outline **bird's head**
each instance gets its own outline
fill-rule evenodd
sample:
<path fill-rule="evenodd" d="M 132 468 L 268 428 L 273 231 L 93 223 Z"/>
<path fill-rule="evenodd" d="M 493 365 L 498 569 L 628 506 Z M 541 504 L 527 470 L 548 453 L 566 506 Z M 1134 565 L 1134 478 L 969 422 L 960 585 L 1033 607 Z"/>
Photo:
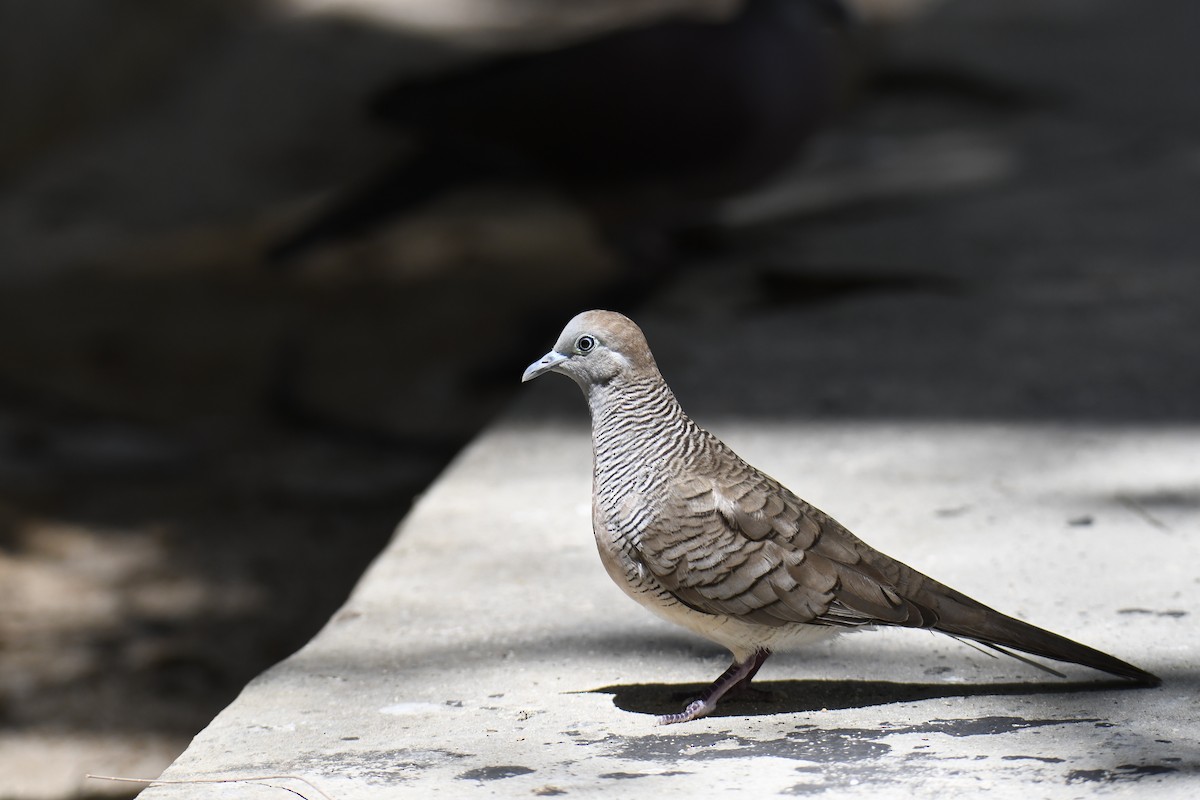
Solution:
<path fill-rule="evenodd" d="M 635 323 L 621 314 L 608 311 L 593 310 L 579 314 L 569 322 L 552 350 L 525 370 L 521 381 L 527 381 L 547 372 L 559 372 L 571 378 L 587 393 L 592 387 L 609 384 L 616 380 L 657 375 L 657 368 L 643 333 Z"/>

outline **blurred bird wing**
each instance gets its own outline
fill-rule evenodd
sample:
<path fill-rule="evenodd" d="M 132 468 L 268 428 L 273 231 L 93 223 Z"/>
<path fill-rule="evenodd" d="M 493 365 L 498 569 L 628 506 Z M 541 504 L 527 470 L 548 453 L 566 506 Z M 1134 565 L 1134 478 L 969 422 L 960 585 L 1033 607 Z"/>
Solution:
<path fill-rule="evenodd" d="M 932 610 L 906 599 L 896 586 L 905 579 L 927 580 L 922 575 L 871 549 L 827 515 L 744 463 L 725 481 L 698 475 L 677 483 L 657 522 L 644 532 L 639 549 L 648 568 L 680 602 L 704 613 L 724 615 L 772 626 L 797 623 L 844 625 L 886 624 L 927 627 L 937 620 Z"/>

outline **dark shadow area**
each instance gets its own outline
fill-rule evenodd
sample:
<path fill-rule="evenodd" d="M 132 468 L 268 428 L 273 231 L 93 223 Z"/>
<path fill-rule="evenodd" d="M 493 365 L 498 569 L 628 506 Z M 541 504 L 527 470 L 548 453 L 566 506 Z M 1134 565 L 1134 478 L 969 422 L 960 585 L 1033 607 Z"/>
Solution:
<path fill-rule="evenodd" d="M 964 684 L 927 683 L 923 684 L 874 681 L 776 680 L 755 682 L 751 688 L 764 696 L 732 696 L 722 701 L 711 717 L 804 713 L 912 702 L 941 698 L 962 698 L 988 696 L 1027 696 L 1137 689 L 1127 681 L 1104 680 L 1091 682 Z M 706 684 L 623 684 L 599 688 L 591 691 L 613 695 L 613 703 L 622 710 L 643 714 L 660 715 L 674 713 L 706 688 Z M 999 732 L 1000 728 L 986 717 L 975 722 L 979 729 L 953 735 Z M 882 727 L 878 733 L 896 733 Z M 1011 729 L 1013 725 L 1005 722 L 1003 726 Z M 932 722 L 928 732 L 936 729 Z M 1093 722 L 1098 720 L 1065 720 Z"/>

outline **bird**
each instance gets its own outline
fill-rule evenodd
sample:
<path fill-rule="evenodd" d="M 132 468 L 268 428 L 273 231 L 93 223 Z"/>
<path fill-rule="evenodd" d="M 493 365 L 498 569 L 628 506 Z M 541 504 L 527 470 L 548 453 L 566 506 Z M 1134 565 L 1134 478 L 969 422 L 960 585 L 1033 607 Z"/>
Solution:
<path fill-rule="evenodd" d="M 671 18 L 552 50 L 504 56 L 420 80 L 409 79 L 379 91 L 369 104 L 372 119 L 407 135 L 412 146 L 359 185 L 339 194 L 310 220 L 269 247 L 268 262 L 283 265 L 316 248 L 360 237 L 451 190 L 481 183 L 534 184 L 557 190 L 584 209 L 616 251 L 649 250 L 645 231 L 699 226 L 716 201 L 754 188 L 789 165 L 812 134 L 832 118 L 849 71 L 843 64 L 851 19 L 836 0 L 745 0 L 738 16 L 724 20 Z"/>
<path fill-rule="evenodd" d="M 550 352 L 524 370 L 522 383 L 552 371 L 568 376 L 582 389 L 590 408 L 593 457 L 593 530 L 603 567 L 622 590 L 652 612 L 730 650 L 733 664 L 681 712 L 657 717 L 660 725 L 692 721 L 711 713 L 730 690 L 745 689 L 775 648 L 810 642 L 836 632 L 880 626 L 929 629 L 1002 652 L 1062 677 L 1058 672 L 1011 651 L 1087 666 L 1150 687 L 1161 683 L 1156 676 L 1122 660 L 997 611 L 869 546 L 837 521 L 749 463 L 686 415 L 659 370 L 643 332 L 632 320 L 616 312 L 592 310 L 573 317 Z"/>

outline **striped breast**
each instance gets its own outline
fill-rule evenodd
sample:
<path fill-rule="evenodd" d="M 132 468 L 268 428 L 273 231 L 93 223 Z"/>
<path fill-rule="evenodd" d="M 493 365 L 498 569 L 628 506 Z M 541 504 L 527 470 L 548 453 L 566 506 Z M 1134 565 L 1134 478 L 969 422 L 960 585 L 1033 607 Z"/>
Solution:
<path fill-rule="evenodd" d="M 593 527 L 602 560 L 612 579 L 638 601 L 656 610 L 681 605 L 647 570 L 638 551 L 645 532 L 657 524 L 671 492 L 675 477 L 688 470 L 709 438 L 684 413 L 666 383 L 660 379 L 594 387 L 589 397 L 593 422 Z"/>

